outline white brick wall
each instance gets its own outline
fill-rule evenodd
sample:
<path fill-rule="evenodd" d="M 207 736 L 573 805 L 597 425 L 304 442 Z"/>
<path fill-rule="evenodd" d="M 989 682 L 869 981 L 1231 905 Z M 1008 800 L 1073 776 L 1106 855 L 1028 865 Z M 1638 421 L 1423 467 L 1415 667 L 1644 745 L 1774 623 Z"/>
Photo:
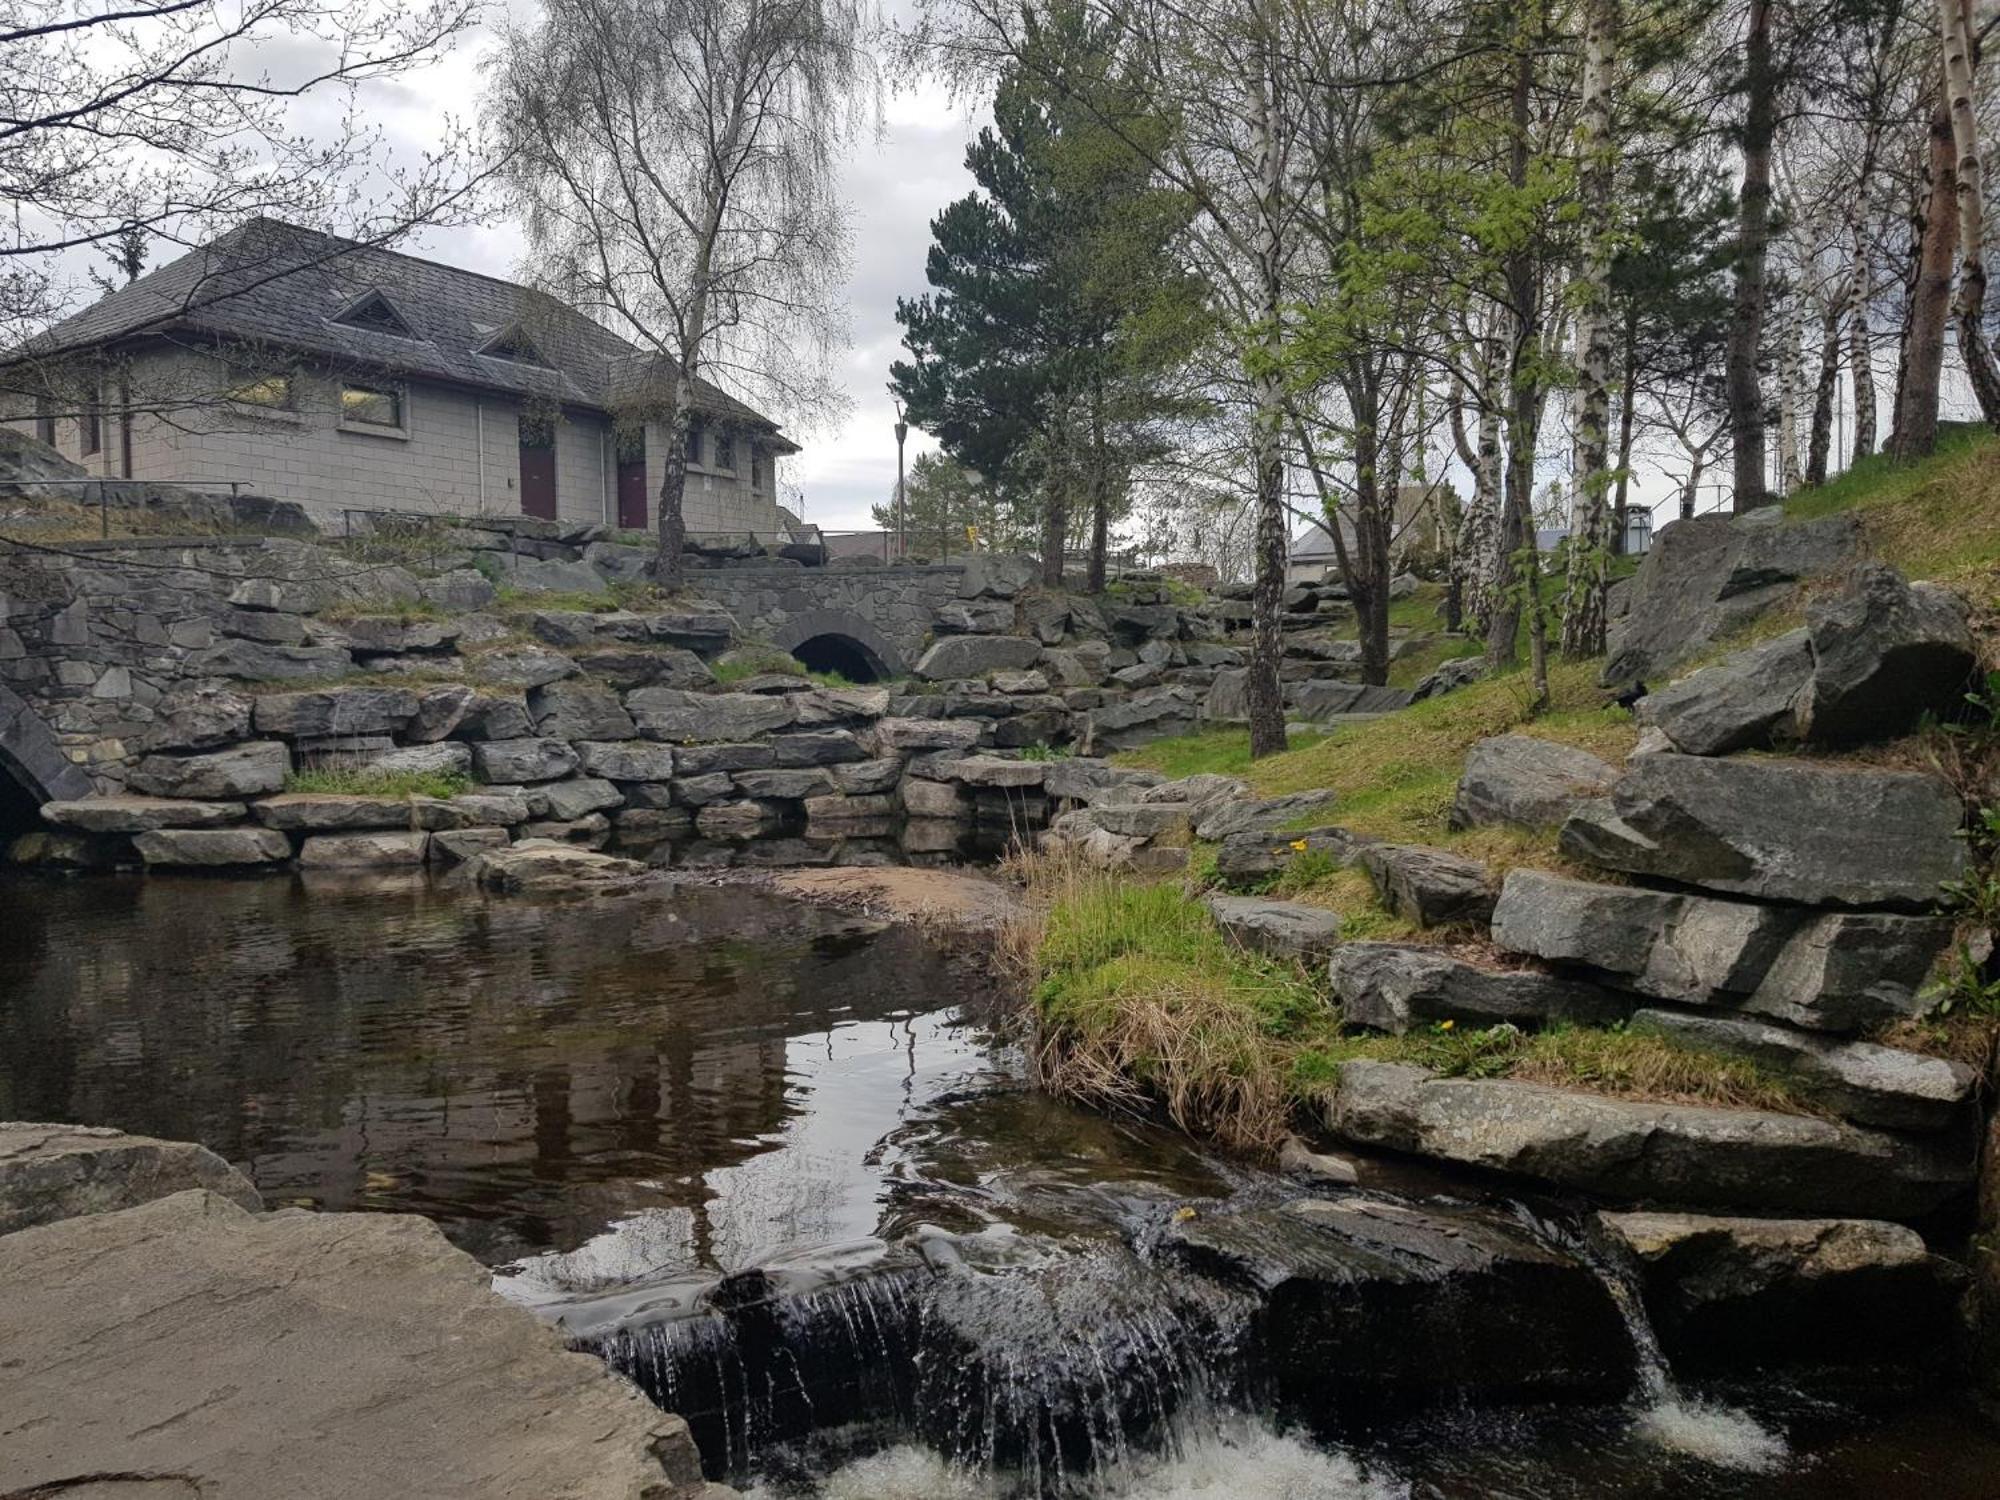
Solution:
<path fill-rule="evenodd" d="M 219 408 L 209 399 L 166 416 L 140 415 L 133 420 L 133 478 L 215 485 L 235 480 L 251 490 L 304 504 L 324 523 L 337 527 L 341 508 L 520 514 L 518 429 L 519 401 L 414 380 L 405 385 L 405 437 L 346 431 L 337 424 L 338 382 L 303 372 L 294 381 L 294 413 L 264 417 L 244 408 Z M 608 418 L 592 410 L 568 409 L 556 432 L 558 514 L 568 522 L 617 520 Z M 688 526 L 695 531 L 774 530 L 776 522 L 772 488 L 752 494 L 746 456 L 737 474 L 691 470 L 686 503 Z M 134 390 L 212 393 L 227 387 L 228 373 L 222 362 L 194 351 L 143 354 L 134 364 Z M 106 416 L 100 453 L 82 456 L 80 422 L 58 422 L 57 448 L 93 473 L 117 477 L 121 463 L 118 418 Z M 648 430 L 649 521 L 663 470 L 664 428 Z M 8 425 L 33 434 L 33 417 L 13 417 Z"/>

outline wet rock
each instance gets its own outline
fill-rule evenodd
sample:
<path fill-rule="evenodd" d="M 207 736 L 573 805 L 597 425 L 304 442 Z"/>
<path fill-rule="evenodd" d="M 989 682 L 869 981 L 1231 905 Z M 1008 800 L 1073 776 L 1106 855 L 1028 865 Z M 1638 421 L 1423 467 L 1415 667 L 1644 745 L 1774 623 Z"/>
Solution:
<path fill-rule="evenodd" d="M 471 773 L 473 756 L 470 746 L 461 742 L 444 742 L 410 746 L 373 754 L 366 763 L 367 770 L 390 775 L 463 776 Z"/>
<path fill-rule="evenodd" d="M 930 681 L 944 681 L 985 677 L 987 673 L 999 670 L 1019 670 L 1033 666 L 1042 651 L 1040 642 L 1019 637 L 999 635 L 952 636 L 941 639 L 920 657 L 913 670 L 917 677 Z"/>
<path fill-rule="evenodd" d="M 1630 763 L 1607 804 L 1587 804 L 1567 820 L 1560 835 L 1565 852 L 1601 866 L 1771 900 L 1817 905 L 1921 909 L 1936 904 L 1941 884 L 1964 874 L 1965 850 L 1957 832 L 1964 811 L 1946 783 L 1931 774 L 1820 767 L 1790 762 L 1719 760 L 1680 755 L 1650 755 Z"/>
<path fill-rule="evenodd" d="M 1557 827 L 1581 804 L 1608 793 L 1620 774 L 1612 766 L 1586 752 L 1527 735 L 1505 735 L 1477 741 L 1467 756 L 1450 815 L 1450 826 L 1459 829 L 1505 824 L 1532 830 Z"/>
<path fill-rule="evenodd" d="M 1813 603 L 1806 614 L 1814 662 L 1811 684 L 1799 711 L 1806 736 L 1812 743 L 1841 744 L 1892 737 L 1908 732 L 1926 712 L 1954 716 L 1962 710 L 1964 694 L 1975 678 L 1977 659 L 1963 601 L 1946 589 L 1927 583 L 1910 584 L 1894 569 L 1878 562 L 1859 566 L 1840 595 Z"/>
<path fill-rule="evenodd" d="M 210 830 L 161 829 L 135 835 L 134 847 L 147 867 L 212 868 L 261 865 L 290 859 L 293 850 L 285 834 L 265 827 Z"/>
<path fill-rule="evenodd" d="M 625 705 L 639 731 L 645 738 L 682 744 L 743 741 L 791 725 L 797 712 L 786 697 L 739 693 L 702 694 L 677 689 L 656 687 L 636 689 L 626 695 Z"/>
<path fill-rule="evenodd" d="M 127 780 L 131 791 L 152 796 L 215 800 L 229 800 L 280 791 L 291 768 L 291 756 L 285 745 L 274 740 L 245 743 L 227 750 L 184 756 L 151 755 L 145 758 Z"/>
<path fill-rule="evenodd" d="M 431 744 L 437 740 L 448 740 L 465 721 L 477 695 L 462 682 L 447 682 L 436 688 L 424 688 L 416 698 L 416 711 L 402 728 L 402 736 L 415 744 Z"/>
<path fill-rule="evenodd" d="M 1315 1150 L 1297 1136 L 1287 1136 L 1280 1146 L 1277 1158 L 1278 1169 L 1286 1175 L 1326 1185 L 1339 1186 L 1354 1186 L 1360 1183 L 1362 1176 L 1361 1164 L 1354 1157 Z"/>
<path fill-rule="evenodd" d="M 1940 1131 L 1964 1120 L 1978 1081 L 1976 1073 L 1964 1064 L 1862 1041 L 1837 1041 L 1749 1018 L 1644 1009 L 1633 1014 L 1631 1028 L 1663 1035 L 1688 1046 L 1748 1058 L 1795 1081 L 1802 1090 L 1844 1117 L 1861 1124 L 1908 1131 Z"/>
<path fill-rule="evenodd" d="M 1928 1213 L 1964 1194 L 1972 1179 L 1971 1150 L 1948 1143 L 1894 1135 L 1806 1116 L 1634 1101 L 1502 1080 L 1446 1078 L 1400 1064 L 1356 1060 L 1343 1065 L 1328 1123 L 1348 1140 L 1630 1201 L 1763 1213 L 1908 1218 Z"/>
<path fill-rule="evenodd" d="M 1515 1024 L 1534 1025 L 1556 1022 L 1600 1024 L 1623 1019 L 1634 1005 L 1628 998 L 1584 982 L 1529 969 L 1499 969 L 1478 965 L 1430 945 L 1351 941 L 1334 950 L 1329 969 L 1332 989 L 1349 1023 L 1397 1034 L 1447 1021 L 1469 1025 Z"/>
<path fill-rule="evenodd" d="M 1927 1252 L 1921 1236 L 1899 1225 L 1864 1219 L 1764 1219 L 1661 1213 L 1604 1213 L 1598 1221 L 1632 1255 L 1638 1267 L 1646 1308 L 1666 1355 L 1677 1368 L 1696 1373 L 1749 1367 L 1907 1364 L 1927 1367 L 1953 1364 L 1962 1337 L 1958 1309 L 1966 1275 L 1957 1264 Z"/>
<path fill-rule="evenodd" d="M 564 1352 L 558 1336 L 488 1290 L 488 1272 L 415 1214 L 249 1214 L 216 1194 L 191 1190 L 123 1212 L 67 1221 L 0 1238 L 0 1273 L 9 1289 L 9 1359 L 0 1369 L 0 1403 L 14 1435 L 0 1459 L 0 1482 L 10 1490 L 69 1489 L 76 1475 L 172 1475 L 172 1489 L 230 1500 L 284 1493 L 291 1500 L 336 1500 L 421 1492 L 430 1500 L 679 1499 L 700 1494 L 699 1459 L 683 1422 L 657 1410 L 592 1357 Z M 109 1478 L 87 1488 L 108 1493 L 132 1482 Z"/>
<path fill-rule="evenodd" d="M 571 775 L 580 763 L 580 756 L 571 745 L 561 740 L 544 738 L 522 739 L 480 742 L 474 746 L 474 769 L 479 779 L 488 783 L 511 784 L 551 781 Z"/>
<path fill-rule="evenodd" d="M 586 774 L 623 782 L 667 781 L 674 774 L 675 760 L 674 751 L 668 746 L 640 740 L 628 740 L 621 742 L 580 741 L 575 745 L 582 769 Z"/>
<path fill-rule="evenodd" d="M 427 850 L 428 861 L 435 867 L 451 867 L 462 863 L 482 853 L 507 847 L 511 840 L 511 834 L 504 827 L 471 827 L 445 830 L 432 834 Z"/>
<path fill-rule="evenodd" d="M 1488 869 L 1478 861 L 1426 846 L 1371 843 L 1359 851 L 1358 862 L 1369 875 L 1387 909 L 1423 928 L 1456 924 L 1483 925 L 1491 920 L 1496 896 Z"/>
<path fill-rule="evenodd" d="M 294 794 L 271 797 L 254 805 L 255 818 L 267 827 L 287 831 L 309 831 L 408 828 L 413 814 L 407 798 L 327 794 Z"/>
<path fill-rule="evenodd" d="M 155 1139 L 103 1127 L 0 1121 L 0 1236 L 56 1221 L 119 1211 L 190 1189 L 202 1188 L 253 1211 L 263 1208 L 260 1196 L 249 1180 L 220 1157 L 199 1144 Z M 21 1290 L 10 1287 L 10 1299 Z"/>
<path fill-rule="evenodd" d="M 371 869 L 418 868 L 425 862 L 429 834 L 421 832 L 374 832 L 370 833 L 324 834 L 306 838 L 300 847 L 299 864 L 304 869 Z"/>
<path fill-rule="evenodd" d="M 1203 900 L 1219 927 L 1242 947 L 1282 959 L 1311 961 L 1323 958 L 1339 944 L 1341 924 L 1337 913 L 1295 902 L 1212 893 Z"/>
<path fill-rule="evenodd" d="M 1732 655 L 1640 700 L 1634 711 L 1638 722 L 1660 728 L 1672 748 L 1692 755 L 1719 755 L 1799 738 L 1799 708 L 1813 675 L 1813 654 L 1807 630 L 1800 629 Z"/>
<path fill-rule="evenodd" d="M 537 735 L 566 741 L 586 740 L 613 741 L 634 738 L 638 732 L 632 718 L 612 689 L 582 680 L 561 681 L 528 690 L 526 704 Z"/>
<path fill-rule="evenodd" d="M 696 828 L 702 837 L 730 841 L 748 841 L 779 831 L 784 825 L 783 810 L 769 802 L 747 799 L 711 802 L 701 807 L 696 816 Z"/>
<path fill-rule="evenodd" d="M 1793 597 L 1801 580 L 1836 573 L 1850 564 L 1861 547 L 1860 527 L 1852 513 L 1790 523 L 1773 508 L 1743 516 L 1703 516 L 1664 528 L 1625 590 L 1626 611 L 1611 629 L 1609 658 L 1602 679 L 1613 686 L 1662 677 L 1719 640 Z"/>
<path fill-rule="evenodd" d="M 162 828 L 216 828 L 243 821 L 245 805 L 239 802 L 209 802 L 162 798 L 130 797 L 93 797 L 85 800 L 45 803 L 40 810 L 43 819 L 59 826 L 95 834 L 139 833 Z"/>
<path fill-rule="evenodd" d="M 523 690 L 542 686 L 576 675 L 579 669 L 575 661 L 566 655 L 537 646 L 506 646 L 469 657 L 466 663 L 467 674 L 474 683 Z"/>
<path fill-rule="evenodd" d="M 645 873 L 645 866 L 636 861 L 609 856 L 554 840 L 529 839 L 477 855 L 461 866 L 461 877 L 481 888 L 508 894 L 541 894 L 628 886 Z"/>
<path fill-rule="evenodd" d="M 876 727 L 877 743 L 882 752 L 941 749 L 962 750 L 971 748 L 980 739 L 981 729 L 978 721 L 966 719 L 950 720 L 893 717 L 880 720 Z"/>
<path fill-rule="evenodd" d="M 624 798 L 619 789 L 607 780 L 585 777 L 551 783 L 542 789 L 547 817 L 560 821 L 574 821 L 599 811 L 623 805 Z"/>
<path fill-rule="evenodd" d="M 1353 1194 L 1335 1199 L 1301 1199 L 1273 1208 L 1195 1216 L 1167 1228 L 1161 1250 L 1175 1262 L 1259 1296 L 1257 1335 L 1283 1407 L 1319 1419 L 1335 1418 L 1359 1408 L 1406 1410 L 1412 1403 L 1497 1402 L 1620 1395 L 1631 1382 L 1633 1351 L 1618 1310 L 1602 1283 L 1578 1259 L 1532 1237 L 1516 1221 L 1478 1209 L 1412 1206 Z"/>

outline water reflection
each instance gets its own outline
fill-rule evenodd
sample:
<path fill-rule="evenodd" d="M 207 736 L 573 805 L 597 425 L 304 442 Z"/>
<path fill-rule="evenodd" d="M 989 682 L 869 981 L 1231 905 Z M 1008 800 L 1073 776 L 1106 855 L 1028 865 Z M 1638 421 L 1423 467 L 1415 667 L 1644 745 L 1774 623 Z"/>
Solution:
<path fill-rule="evenodd" d="M 650 1253 L 728 1266 L 766 1246 L 869 1232 L 893 1153 L 870 1153 L 910 1107 L 997 1065 L 979 1035 L 936 1014 L 960 987 L 947 960 L 908 932 L 884 931 L 742 890 L 694 889 L 581 904 L 487 903 L 425 886 L 153 879 L 47 883 L 19 877 L 0 886 L 13 935 L 0 959 L 0 1118 L 74 1119 L 206 1143 L 248 1168 L 268 1199 L 333 1209 L 419 1210 L 488 1261 L 583 1244 L 615 1221 L 633 1220 Z"/>

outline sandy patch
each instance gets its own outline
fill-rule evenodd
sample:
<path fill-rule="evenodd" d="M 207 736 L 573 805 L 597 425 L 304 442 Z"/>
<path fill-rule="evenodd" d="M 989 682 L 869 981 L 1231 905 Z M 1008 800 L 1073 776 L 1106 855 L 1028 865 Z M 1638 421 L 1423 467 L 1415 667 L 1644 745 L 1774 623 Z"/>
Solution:
<path fill-rule="evenodd" d="M 771 888 L 789 895 L 857 907 L 876 915 L 905 920 L 925 920 L 970 927 L 998 927 L 1024 910 L 1023 896 L 1013 887 L 989 875 L 956 869 L 885 866 L 881 867 L 820 868 L 785 871 L 771 877 Z"/>

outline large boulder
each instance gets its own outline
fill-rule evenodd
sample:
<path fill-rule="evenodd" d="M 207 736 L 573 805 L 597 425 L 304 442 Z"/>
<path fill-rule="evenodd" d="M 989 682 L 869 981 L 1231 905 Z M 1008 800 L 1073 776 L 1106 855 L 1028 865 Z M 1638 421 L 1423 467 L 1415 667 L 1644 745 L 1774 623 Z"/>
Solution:
<path fill-rule="evenodd" d="M 1225 882 L 1248 885 L 1282 873 L 1302 856 L 1328 860 L 1342 868 L 1356 863 L 1372 839 L 1332 825 L 1303 831 L 1247 832 L 1225 836 L 1216 853 L 1216 873 Z"/>
<path fill-rule="evenodd" d="M 1332 789 L 1319 788 L 1263 799 L 1243 797 L 1214 802 L 1202 813 L 1195 831 L 1198 838 L 1206 842 L 1219 842 L 1233 835 L 1272 833 L 1297 824 L 1301 819 L 1331 812 L 1337 799 Z"/>
<path fill-rule="evenodd" d="M 565 1351 L 557 1333 L 490 1291 L 490 1273 L 417 1214 L 250 1214 L 226 1197 L 196 1188 L 137 1207 L 0 1235 L 0 1283 L 6 1286 L 7 1359 L 0 1361 L 0 1399 L 9 1437 L 0 1447 L 0 1487 L 10 1494 L 199 1495 L 216 1500 L 333 1500 L 419 1494 L 433 1500 L 686 1500 L 703 1494 L 697 1452 L 683 1421 L 660 1411 L 592 1356 Z"/>
<path fill-rule="evenodd" d="M 967 600 L 985 598 L 1012 599 L 1033 583 L 1040 573 L 1037 560 L 1026 556 L 986 553 L 975 553 L 965 558 L 959 589 L 959 598 Z"/>
<path fill-rule="evenodd" d="M 1427 846 L 1371 843 L 1360 851 L 1359 862 L 1375 886 L 1383 905 L 1391 912 L 1424 928 L 1448 925 L 1484 925 L 1491 920 L 1496 895 L 1487 866 L 1469 858 Z"/>
<path fill-rule="evenodd" d="M 939 681 L 980 678 L 993 671 L 1024 669 L 1034 664 L 1043 649 L 1038 641 L 1008 635 L 960 635 L 942 638 L 926 652 L 914 666 L 915 675 L 926 680 Z"/>
<path fill-rule="evenodd" d="M 1586 804 L 1569 818 L 1560 835 L 1565 853 L 1602 867 L 1766 899 L 1842 907 L 1920 909 L 1936 904 L 1943 883 L 1963 876 L 1967 854 L 1957 834 L 1964 813 L 1959 799 L 1939 777 L 1922 773 L 1659 754 L 1634 758 L 1607 802 Z"/>
<path fill-rule="evenodd" d="M 47 822 L 93 834 L 131 834 L 166 828 L 220 828 L 242 821 L 246 806 L 240 802 L 212 802 L 140 797 L 95 797 L 73 801 L 50 802 L 40 807 L 41 816 Z"/>
<path fill-rule="evenodd" d="M 481 888 L 505 894 L 561 894 L 577 891 L 587 892 L 629 887 L 645 876 L 647 867 L 637 861 L 609 856 L 568 843 L 531 837 L 508 846 L 479 853 L 460 866 L 456 877 Z"/>
<path fill-rule="evenodd" d="M 1922 1013 L 1928 1006 L 1923 984 L 1953 935 L 1951 919 L 1900 916 L 1891 914 L 1830 912 L 1812 915 L 1787 942 L 1741 1008 L 1797 1026 L 1833 1032 L 1853 1032 Z"/>
<path fill-rule="evenodd" d="M 290 750 L 279 741 L 257 741 L 214 752 L 181 756 L 155 755 L 145 757 L 127 780 L 131 791 L 153 796 L 216 800 L 230 800 L 280 791 L 291 768 Z"/>
<path fill-rule="evenodd" d="M 1648 1316 L 1674 1368 L 1696 1374 L 1753 1367 L 1908 1364 L 1927 1367 L 1953 1364 L 1962 1335 L 1959 1305 L 1966 1278 L 1961 1266 L 1928 1252 L 1920 1235 L 1900 1225 L 1865 1219 L 1769 1219 L 1640 1212 L 1600 1214 L 1599 1222 L 1635 1261 Z"/>
<path fill-rule="evenodd" d="M 1977 658 L 1962 599 L 1931 583 L 1910 584 L 1890 566 L 1873 562 L 1857 568 L 1844 592 L 1813 604 L 1807 614 L 1814 663 L 1810 689 L 1804 696 L 1799 715 L 1808 741 L 1839 745 L 1905 734 L 1925 712 L 1956 715 L 1975 676 Z"/>
<path fill-rule="evenodd" d="M 625 705 L 640 734 L 649 739 L 674 743 L 739 742 L 792 724 L 797 712 L 787 696 L 744 693 L 698 693 L 662 687 L 638 688 L 626 695 Z"/>
<path fill-rule="evenodd" d="M 1399 1035 L 1441 1022 L 1475 1025 L 1511 1024 L 1536 1025 L 1554 1022 L 1602 1023 L 1620 1020 L 1632 1011 L 1633 1001 L 1599 986 L 1533 969 L 1501 969 L 1475 963 L 1433 946 L 1384 942 L 1351 942 L 1334 949 L 1329 968 L 1332 989 L 1348 1022 Z"/>
<path fill-rule="evenodd" d="M 1340 942 L 1341 922 L 1337 913 L 1321 908 L 1275 899 L 1211 893 L 1203 901 L 1219 928 L 1242 947 L 1284 960 L 1317 961 L 1333 951 Z"/>
<path fill-rule="evenodd" d="M 1704 516 L 1671 524 L 1660 533 L 1625 591 L 1625 614 L 1612 625 L 1604 682 L 1620 685 L 1661 677 L 1793 596 L 1802 580 L 1838 573 L 1857 557 L 1862 539 L 1857 519 L 1849 512 L 1804 522 L 1787 521 L 1776 506 L 1739 516 Z"/>
<path fill-rule="evenodd" d="M 1498 1211 L 1458 1206 L 1415 1205 L 1352 1193 L 1335 1199 L 1301 1198 L 1278 1206 L 1193 1214 L 1162 1232 L 1160 1255 L 1258 1297 L 1262 1305 L 1257 1327 L 1280 1404 L 1310 1419 L 1338 1418 L 1363 1408 L 1401 1415 L 1414 1403 L 1617 1396 L 1630 1385 L 1634 1351 L 1613 1299 L 1587 1265 Z"/>
<path fill-rule="evenodd" d="M 103 1127 L 0 1121 L 0 1237 L 40 1224 L 94 1214 L 114 1212 L 191 1189 L 203 1188 L 254 1211 L 263 1207 L 259 1194 L 248 1179 L 213 1152 L 196 1143 L 162 1140 Z"/>
<path fill-rule="evenodd" d="M 1620 1099 L 1505 1080 L 1440 1077 L 1424 1069 L 1394 1063 L 1355 1061 L 1343 1065 L 1329 1116 L 1333 1130 L 1352 1141 L 1581 1190 L 1616 1200 L 1765 1213 L 1913 1219 L 1964 1195 L 1973 1178 L 1972 1153 L 1968 1146 L 1890 1134 L 1808 1116 Z"/>
<path fill-rule="evenodd" d="M 1647 1009 L 1633 1013 L 1632 1029 L 1663 1035 L 1690 1047 L 1745 1057 L 1794 1080 L 1804 1091 L 1845 1118 L 1862 1124 L 1897 1130 L 1938 1131 L 1964 1121 L 1979 1075 L 1962 1063 L 1863 1041 L 1838 1041 L 1751 1018 Z"/>
<path fill-rule="evenodd" d="M 1095 708 L 1088 714 L 1082 738 L 1088 754 L 1101 754 L 1134 747 L 1160 738 L 1176 736 L 1191 731 L 1198 721 L 1198 700 L 1192 688 L 1170 687 L 1135 694 L 1121 702 L 1112 702 Z"/>
<path fill-rule="evenodd" d="M 269 828 L 234 828 L 209 830 L 161 829 L 138 834 L 133 845 L 147 867 L 178 868 L 222 868 L 256 866 L 290 859 L 293 850 L 285 834 Z"/>
<path fill-rule="evenodd" d="M 1506 735 L 1480 740 L 1468 753 L 1450 814 L 1450 826 L 1461 829 L 1493 825 L 1510 825 L 1530 829 L 1557 827 L 1580 805 L 1609 791 L 1619 775 L 1614 768 L 1588 752 L 1527 735 Z"/>
<path fill-rule="evenodd" d="M 1675 750 L 1694 755 L 1717 755 L 1798 738 L 1800 704 L 1813 677 L 1813 652 L 1808 632 L 1802 628 L 1734 654 L 1640 700 L 1634 712 L 1638 722 L 1659 728 Z"/>

